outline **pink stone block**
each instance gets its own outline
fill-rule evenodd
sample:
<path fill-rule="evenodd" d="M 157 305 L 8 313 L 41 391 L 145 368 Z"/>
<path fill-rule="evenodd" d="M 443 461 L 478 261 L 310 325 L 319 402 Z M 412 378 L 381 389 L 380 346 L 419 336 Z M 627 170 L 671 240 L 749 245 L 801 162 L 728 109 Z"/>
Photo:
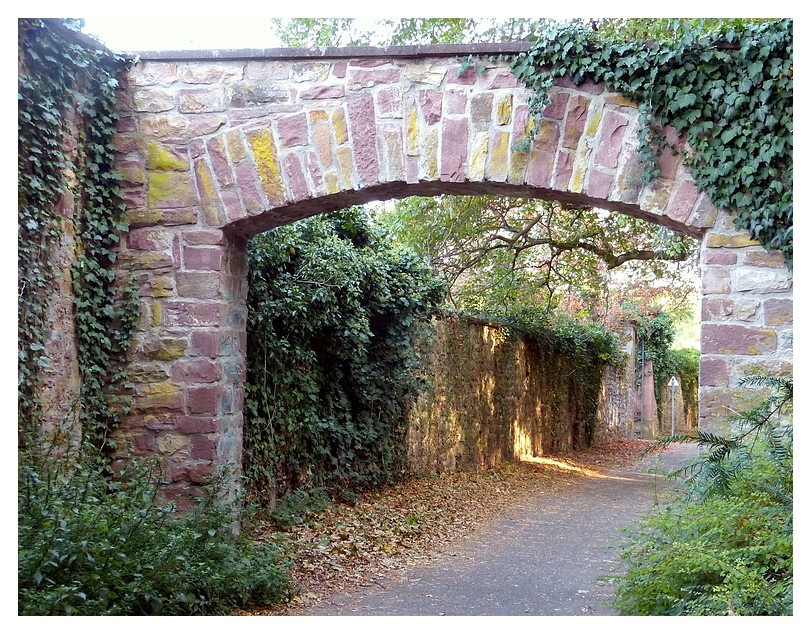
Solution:
<path fill-rule="evenodd" d="M 238 165 L 235 169 L 237 184 L 240 190 L 241 196 L 245 210 L 250 214 L 256 214 L 263 210 L 263 203 L 252 165 L 247 162 Z"/>
<path fill-rule="evenodd" d="M 169 327 L 218 327 L 223 324 L 224 311 L 221 304 L 212 302 L 200 303 L 189 301 L 166 301 L 165 306 L 165 325 Z"/>
<path fill-rule="evenodd" d="M 307 171 L 313 184 L 313 186 L 316 192 L 322 192 L 325 190 L 325 186 L 323 177 L 317 154 L 312 151 L 306 153 L 306 159 Z"/>
<path fill-rule="evenodd" d="M 467 107 L 467 94 L 461 90 L 447 89 L 444 94 L 445 113 L 449 115 L 464 115 Z"/>
<path fill-rule="evenodd" d="M 563 146 L 572 149 L 576 148 L 582 135 L 586 125 L 590 101 L 587 97 L 579 95 L 572 98 L 568 111 L 564 128 Z"/>
<path fill-rule="evenodd" d="M 554 182 L 554 188 L 563 191 L 568 191 L 569 185 L 573 171 L 574 161 L 572 153 L 563 151 L 558 154 Z"/>
<path fill-rule="evenodd" d="M 189 453 L 189 458 L 200 460 L 214 460 L 216 456 L 217 440 L 208 436 L 199 434 L 191 437 Z"/>
<path fill-rule="evenodd" d="M 335 99 L 342 99 L 345 95 L 345 88 L 343 84 L 336 84 L 334 85 L 326 85 L 316 86 L 302 91 L 299 96 L 301 100 Z"/>
<path fill-rule="evenodd" d="M 221 199 L 225 209 L 228 221 L 232 222 L 243 218 L 247 215 L 236 191 L 230 190 L 222 191 Z"/>
<path fill-rule="evenodd" d="M 400 88 L 396 87 L 387 87 L 379 90 L 376 95 L 377 113 L 378 117 L 402 117 L 402 94 Z"/>
<path fill-rule="evenodd" d="M 190 356 L 205 356 L 213 359 L 219 355 L 220 332 L 211 330 L 192 330 L 190 338 Z"/>
<path fill-rule="evenodd" d="M 555 79 L 555 85 L 566 88 L 570 88 L 591 94 L 596 95 L 602 94 L 605 90 L 605 86 L 602 84 L 597 84 L 589 79 L 582 82 L 578 85 L 574 83 L 568 75 Z"/>
<path fill-rule="evenodd" d="M 186 398 L 188 413 L 192 415 L 210 415 L 214 416 L 219 414 L 219 404 L 221 389 L 220 385 L 213 385 L 204 387 L 189 387 L 186 392 L 187 394 Z"/>
<path fill-rule="evenodd" d="M 442 112 L 442 93 L 434 90 L 424 90 L 419 92 L 419 101 L 423 117 L 427 125 L 433 125 L 440 120 Z"/>
<path fill-rule="evenodd" d="M 221 380 L 222 376 L 222 368 L 218 362 L 208 359 L 198 358 L 188 360 L 184 359 L 174 362 L 172 366 L 172 377 L 174 382 L 179 383 L 210 383 Z"/>
<path fill-rule="evenodd" d="M 476 83 L 477 73 L 475 66 L 471 66 L 464 70 L 462 70 L 462 66 L 455 67 L 451 66 L 447 76 L 447 84 L 453 84 L 472 85 Z"/>
<path fill-rule="evenodd" d="M 515 88 L 522 86 L 511 70 L 503 68 L 488 69 L 482 74 L 480 84 L 483 89 Z"/>
<path fill-rule="evenodd" d="M 197 270 L 218 271 L 222 270 L 224 262 L 224 256 L 222 248 L 201 246 L 187 246 L 183 248 L 183 256 L 184 268 L 190 270 Z"/>
<path fill-rule="evenodd" d="M 527 183 L 536 187 L 549 188 L 552 180 L 555 158 L 557 151 L 560 134 L 559 125 L 547 120 L 543 120 L 531 152 L 529 166 L 527 172 Z"/>
<path fill-rule="evenodd" d="M 775 331 L 771 329 L 731 324 L 711 324 L 703 323 L 701 329 L 701 348 L 702 354 L 727 354 L 756 355 L 771 354 L 775 352 L 777 347 L 777 337 Z"/>
<path fill-rule="evenodd" d="M 701 386 L 729 386 L 729 374 L 727 365 L 724 359 L 715 358 L 703 356 L 700 361 L 700 376 L 699 381 Z"/>
<path fill-rule="evenodd" d="M 441 166 L 440 179 L 449 182 L 464 182 L 467 176 L 466 169 L 468 146 L 468 128 L 466 119 L 456 119 L 444 118 L 442 127 L 441 150 Z"/>
<path fill-rule="evenodd" d="M 367 93 L 347 96 L 347 106 L 354 158 L 358 175 L 361 185 L 368 186 L 378 184 L 380 171 L 377 151 L 377 139 L 375 109 L 372 95 Z"/>
<path fill-rule="evenodd" d="M 206 434 L 215 433 L 219 428 L 218 418 L 202 416 L 183 416 L 176 419 L 177 429 L 180 433 L 189 434 Z M 209 388 L 192 388 L 195 389 L 211 389 Z"/>
<path fill-rule="evenodd" d="M 674 155 L 672 148 L 666 147 L 663 151 L 659 158 L 659 163 L 661 171 L 661 178 L 669 180 L 675 180 L 678 170 L 682 162 L 682 159 L 679 153 Z M 677 137 L 675 129 L 671 126 L 666 126 L 664 129 L 666 142 L 673 145 L 678 152 L 684 148 L 684 140 Z"/>
<path fill-rule="evenodd" d="M 553 93 L 550 104 L 544 109 L 542 115 L 544 119 L 550 119 L 561 120 L 564 118 L 569 99 L 569 94 L 564 92 L 558 92 L 554 94 Z"/>
<path fill-rule="evenodd" d="M 234 183 L 234 179 L 232 171 L 226 155 L 222 135 L 209 140 L 206 144 L 214 173 L 219 185 L 223 187 L 230 185 Z"/>
<path fill-rule="evenodd" d="M 785 298 L 768 298 L 763 302 L 764 314 L 764 320 L 766 325 L 775 326 L 780 326 L 791 325 L 793 322 L 793 299 Z"/>
<path fill-rule="evenodd" d="M 284 168 L 287 175 L 287 182 L 293 197 L 293 202 L 298 202 L 309 198 L 310 197 L 304 171 L 300 160 L 297 155 L 290 153 L 284 159 Z"/>
<path fill-rule="evenodd" d="M 713 249 L 707 249 L 704 253 L 704 263 L 708 265 L 717 265 L 724 266 L 735 265 L 737 264 L 738 256 L 736 252 Z"/>
<path fill-rule="evenodd" d="M 592 168 L 588 175 L 587 193 L 590 197 L 608 200 L 614 176 L 614 172 L 607 172 Z"/>
<path fill-rule="evenodd" d="M 127 234 L 126 241 L 127 248 L 135 250 L 148 251 L 165 251 L 171 247 L 172 235 L 166 230 L 162 230 L 151 228 L 133 229 Z"/>
<path fill-rule="evenodd" d="M 365 88 L 370 88 L 376 85 L 397 83 L 400 79 L 400 68 L 386 68 L 356 69 L 350 68 L 349 70 L 347 82 L 350 90 L 359 90 Z"/>
<path fill-rule="evenodd" d="M 291 116 L 280 118 L 278 122 L 278 130 L 279 140 L 282 147 L 291 147 L 309 144 L 308 127 L 307 118 L 305 113 L 299 113 Z"/>
<path fill-rule="evenodd" d="M 687 180 L 682 183 L 666 210 L 666 215 L 682 223 L 686 222 L 693 210 L 699 194 L 694 182 L 691 180 Z"/>
<path fill-rule="evenodd" d="M 595 163 L 604 167 L 615 168 L 618 166 L 618 158 L 621 152 L 626 131 L 629 122 L 627 118 L 615 112 L 609 112 L 603 117 L 602 128 L 598 150 L 595 157 Z"/>

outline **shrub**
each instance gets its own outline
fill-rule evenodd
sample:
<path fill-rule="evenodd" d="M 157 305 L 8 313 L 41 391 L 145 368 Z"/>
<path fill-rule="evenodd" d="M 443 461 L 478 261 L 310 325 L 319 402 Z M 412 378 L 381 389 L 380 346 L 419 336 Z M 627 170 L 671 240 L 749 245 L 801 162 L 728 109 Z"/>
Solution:
<path fill-rule="evenodd" d="M 746 381 L 749 385 L 773 387 L 776 391 L 757 407 L 736 417 L 737 433 L 730 439 L 703 433 L 671 436 L 654 444 L 659 446 L 686 441 L 697 442 L 706 452 L 680 472 L 688 475 L 686 493 L 669 506 L 657 509 L 630 532 L 628 542 L 620 553 L 629 570 L 619 583 L 615 606 L 622 615 L 790 615 L 793 611 L 793 471 L 792 429 L 790 423 L 781 416 L 790 405 L 794 389 L 790 380 L 758 377 Z"/>
<path fill-rule="evenodd" d="M 216 490 L 187 515 L 175 515 L 171 506 L 156 505 L 157 486 L 153 471 L 134 462 L 114 479 L 97 461 L 87 457 L 27 457 L 20 461 L 18 498 L 18 610 L 21 615 L 177 615 L 227 614 L 242 606 L 274 603 L 287 597 L 289 590 L 288 570 L 272 544 L 253 544 L 244 531 L 235 536 L 235 524 L 239 519 L 231 506 L 216 500 Z"/>

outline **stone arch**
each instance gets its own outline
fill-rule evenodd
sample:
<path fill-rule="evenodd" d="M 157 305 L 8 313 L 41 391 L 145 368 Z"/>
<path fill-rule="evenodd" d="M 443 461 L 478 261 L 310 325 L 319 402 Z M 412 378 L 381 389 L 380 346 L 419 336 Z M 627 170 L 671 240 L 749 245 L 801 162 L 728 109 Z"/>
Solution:
<path fill-rule="evenodd" d="M 698 190 L 680 157 L 662 156 L 662 176 L 643 186 L 637 150 L 638 113 L 635 104 L 595 83 L 575 86 L 565 78 L 557 82 L 530 151 L 522 152 L 514 147 L 527 131 L 527 90 L 513 76 L 506 61 L 488 61 L 487 55 L 520 51 L 524 45 L 476 46 L 142 54 L 122 90 L 122 117 L 116 142 L 131 227 L 120 261 L 139 281 L 143 313 L 129 371 L 135 384 L 133 411 L 122 428 L 126 446 L 136 454 L 158 452 L 163 456 L 168 493 L 191 492 L 219 465 L 231 465 L 235 477 L 240 466 L 247 283 L 246 242 L 253 234 L 312 215 L 376 199 L 439 194 L 503 194 L 585 204 L 638 217 L 702 239 L 703 298 L 702 313 L 701 417 L 703 424 L 725 406 L 744 367 L 754 360 L 784 374 L 791 371 L 792 280 L 782 261 L 734 229 L 728 214 L 720 214 Z"/>

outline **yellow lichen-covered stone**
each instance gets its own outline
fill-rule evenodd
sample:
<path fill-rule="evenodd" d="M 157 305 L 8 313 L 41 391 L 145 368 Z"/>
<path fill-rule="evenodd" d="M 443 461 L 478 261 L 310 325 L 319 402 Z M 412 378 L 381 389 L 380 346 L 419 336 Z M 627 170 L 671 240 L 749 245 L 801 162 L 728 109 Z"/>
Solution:
<path fill-rule="evenodd" d="M 421 138 L 420 167 L 420 176 L 428 180 L 437 180 L 439 175 L 438 160 L 439 132 L 436 125 L 426 129 Z"/>
<path fill-rule="evenodd" d="M 759 243 L 750 239 L 748 235 L 743 233 L 739 233 L 734 235 L 720 234 L 712 234 L 708 235 L 704 243 L 707 248 L 743 248 L 758 245 Z"/>
<path fill-rule="evenodd" d="M 246 131 L 246 136 L 253 154 L 254 162 L 262 187 L 271 205 L 277 205 L 285 202 L 286 190 L 282 175 L 276 147 L 272 132 L 268 129 Z"/>
<path fill-rule="evenodd" d="M 169 433 L 161 434 L 157 439 L 157 447 L 160 453 L 167 454 L 172 454 L 186 447 L 189 441 L 189 437 L 185 435 Z"/>
<path fill-rule="evenodd" d="M 230 157 L 235 162 L 241 161 L 247 157 L 247 152 L 244 145 L 241 134 L 239 130 L 231 130 L 226 133 L 226 143 Z"/>
<path fill-rule="evenodd" d="M 509 132 L 503 131 L 494 133 L 492 146 L 486 172 L 488 180 L 501 181 L 506 180 L 508 166 L 509 144 Z"/>
<path fill-rule="evenodd" d="M 345 144 L 348 140 L 348 132 L 345 115 L 343 109 L 336 109 L 332 114 L 332 123 L 336 142 L 339 146 Z"/>
<path fill-rule="evenodd" d="M 410 156 L 415 156 L 419 155 L 419 131 L 418 116 L 416 108 L 412 107 L 408 112 L 407 129 L 407 154 Z"/>
<path fill-rule="evenodd" d="M 496 119 L 497 125 L 508 125 L 512 120 L 512 94 L 503 94 L 498 97 L 496 103 Z"/>
<path fill-rule="evenodd" d="M 468 167 L 468 176 L 471 181 L 480 181 L 484 180 L 487 154 L 487 148 L 489 137 L 487 132 L 481 132 L 474 137 Z"/>
<path fill-rule="evenodd" d="M 340 192 L 340 187 L 337 174 L 333 172 L 327 172 L 324 176 L 326 190 L 328 194 L 334 194 Z"/>
<path fill-rule="evenodd" d="M 515 151 L 511 146 L 509 159 L 510 163 L 508 179 L 508 182 L 513 183 L 523 183 L 525 178 L 526 171 L 530 156 L 528 152 L 521 152 Z"/>
<path fill-rule="evenodd" d="M 197 194 L 192 183 L 191 175 L 186 172 L 168 172 L 156 171 L 149 174 L 149 182 L 147 194 L 147 203 L 149 208 L 165 208 L 190 207 L 198 204 Z"/>
<path fill-rule="evenodd" d="M 597 133 L 600 123 L 602 119 L 602 109 L 596 108 L 591 114 L 586 127 L 585 134 L 588 137 L 594 137 Z"/>
<path fill-rule="evenodd" d="M 216 227 L 221 225 L 219 198 L 214 182 L 214 178 L 205 162 L 201 159 L 195 162 L 195 171 L 201 192 L 201 201 L 206 221 L 209 226 Z"/>
<path fill-rule="evenodd" d="M 145 347 L 145 356 L 149 359 L 153 360 L 168 361 L 174 360 L 182 357 L 185 353 L 187 346 L 187 341 L 180 339 L 161 339 L 156 345 Z"/>
<path fill-rule="evenodd" d="M 351 189 L 353 186 L 353 169 L 354 163 L 353 154 L 351 148 L 347 146 L 343 146 L 338 148 L 336 152 L 340 171 L 341 185 L 343 189 Z"/>
<path fill-rule="evenodd" d="M 179 157 L 168 148 L 160 144 L 151 142 L 147 144 L 146 159 L 146 166 L 148 170 L 169 171 L 188 171 L 190 168 L 190 163 L 188 159 L 183 157 Z"/>
<path fill-rule="evenodd" d="M 156 327 L 160 326 L 162 321 L 162 314 L 161 303 L 155 299 L 151 304 L 151 326 Z"/>

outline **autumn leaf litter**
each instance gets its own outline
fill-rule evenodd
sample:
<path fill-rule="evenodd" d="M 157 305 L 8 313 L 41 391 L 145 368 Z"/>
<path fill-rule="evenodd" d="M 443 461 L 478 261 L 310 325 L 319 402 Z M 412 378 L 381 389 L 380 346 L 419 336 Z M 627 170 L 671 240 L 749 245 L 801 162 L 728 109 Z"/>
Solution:
<path fill-rule="evenodd" d="M 265 615 L 295 614 L 296 610 L 313 605 L 336 591 L 350 591 L 366 586 L 383 586 L 383 582 L 403 570 L 436 557 L 445 546 L 497 517 L 506 509 L 527 496 L 555 490 L 578 478 L 606 470 L 625 468 L 635 463 L 649 442 L 640 440 L 622 440 L 578 452 L 545 457 L 542 462 L 508 463 L 486 471 L 457 473 L 414 479 L 365 494 L 354 504 L 334 503 L 318 513 L 308 512 L 304 522 L 281 531 L 269 523 L 256 530 L 256 540 L 273 540 L 292 563 L 291 576 L 297 593 L 287 602 L 279 606 L 253 609 L 242 614 Z"/>

